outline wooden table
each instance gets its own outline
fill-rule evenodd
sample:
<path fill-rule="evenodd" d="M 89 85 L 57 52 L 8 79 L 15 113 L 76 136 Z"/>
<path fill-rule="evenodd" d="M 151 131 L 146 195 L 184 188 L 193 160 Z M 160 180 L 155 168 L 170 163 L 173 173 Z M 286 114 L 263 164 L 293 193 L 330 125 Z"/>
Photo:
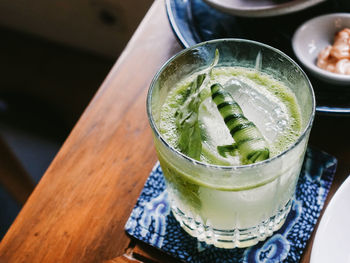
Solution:
<path fill-rule="evenodd" d="M 173 260 L 157 251 L 130 239 L 124 231 L 124 226 L 150 172 L 157 159 L 145 110 L 146 93 L 152 78 L 161 65 L 171 56 L 181 49 L 169 25 L 162 0 L 156 0 L 127 46 L 76 125 L 45 174 L 2 241 L 0 247 L 0 262 L 137 262 L 136 259 L 149 262 L 172 262 Z M 350 172 L 350 131 L 349 118 L 317 116 L 314 125 L 310 140 L 311 144 L 337 157 L 339 162 L 338 168 L 327 202 Z M 309 262 L 312 241 L 310 240 L 301 262 Z"/>

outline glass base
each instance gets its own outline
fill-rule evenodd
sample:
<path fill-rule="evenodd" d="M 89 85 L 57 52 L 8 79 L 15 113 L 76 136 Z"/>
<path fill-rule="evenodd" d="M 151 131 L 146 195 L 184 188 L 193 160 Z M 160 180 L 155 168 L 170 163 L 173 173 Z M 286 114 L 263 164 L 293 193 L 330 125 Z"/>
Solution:
<path fill-rule="evenodd" d="M 239 248 L 252 246 L 272 235 L 276 231 L 283 225 L 291 207 L 292 202 L 290 201 L 273 216 L 257 225 L 259 226 L 243 229 L 238 229 L 238 228 L 230 230 L 215 229 L 196 220 L 191 217 L 186 216 L 178 207 L 172 207 L 173 214 L 184 230 L 192 236 L 197 238 L 200 241 L 204 241 L 205 243 L 214 245 L 215 247 L 231 249 L 239 246 Z"/>

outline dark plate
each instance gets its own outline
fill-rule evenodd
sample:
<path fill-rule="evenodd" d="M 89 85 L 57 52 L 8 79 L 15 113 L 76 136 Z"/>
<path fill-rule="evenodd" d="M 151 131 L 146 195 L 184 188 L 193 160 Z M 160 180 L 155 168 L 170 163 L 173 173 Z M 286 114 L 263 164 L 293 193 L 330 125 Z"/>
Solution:
<path fill-rule="evenodd" d="M 287 54 L 292 58 L 297 61 L 292 50 L 291 39 L 297 27 L 305 21 L 311 18 L 322 14 L 343 11 L 341 12 L 349 11 L 349 8 L 343 6 L 335 1 L 329 1 L 297 13 L 275 17 L 263 18 L 250 18 L 234 16 L 223 13 L 209 6 L 201 0 L 166 0 L 166 8 L 169 20 L 173 30 L 182 45 L 186 48 L 201 42 L 213 39 L 224 38 L 243 38 L 258 41 L 270 45 L 279 49 Z M 325 83 L 308 74 L 314 88 L 316 99 L 316 111 L 319 113 L 335 115 L 350 115 L 350 87 L 340 87 Z"/>

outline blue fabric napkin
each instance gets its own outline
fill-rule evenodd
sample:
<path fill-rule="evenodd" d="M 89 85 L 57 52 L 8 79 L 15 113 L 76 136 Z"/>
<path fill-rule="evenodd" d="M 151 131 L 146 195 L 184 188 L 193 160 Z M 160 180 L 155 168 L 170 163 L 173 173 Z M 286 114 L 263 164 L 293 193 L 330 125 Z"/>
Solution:
<path fill-rule="evenodd" d="M 333 179 L 337 164 L 337 160 L 328 154 L 314 149 L 308 148 L 306 155 L 290 213 L 281 229 L 265 240 L 252 247 L 248 248 L 222 249 L 200 242 L 186 233 L 175 219 L 171 212 L 162 172 L 159 163 L 155 165 L 133 210 L 126 224 L 125 229 L 128 234 L 135 238 L 151 245 L 184 262 L 209 263 L 244 262 L 251 263 L 298 262 L 309 239 L 320 214 Z"/>

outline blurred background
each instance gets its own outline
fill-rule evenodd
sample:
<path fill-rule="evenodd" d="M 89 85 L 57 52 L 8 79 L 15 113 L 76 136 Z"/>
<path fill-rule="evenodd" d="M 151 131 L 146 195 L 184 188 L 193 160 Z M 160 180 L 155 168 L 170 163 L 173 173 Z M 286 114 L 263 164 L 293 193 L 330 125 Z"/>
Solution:
<path fill-rule="evenodd" d="M 77 0 L 73 1 L 63 0 L 35 0 L 31 1 L 21 0 L 1 0 L 0 5 L 0 180 L 0 241 L 4 235 L 32 190 L 46 170 L 62 144 L 99 87 L 125 46 L 152 3 L 152 0 Z"/>

